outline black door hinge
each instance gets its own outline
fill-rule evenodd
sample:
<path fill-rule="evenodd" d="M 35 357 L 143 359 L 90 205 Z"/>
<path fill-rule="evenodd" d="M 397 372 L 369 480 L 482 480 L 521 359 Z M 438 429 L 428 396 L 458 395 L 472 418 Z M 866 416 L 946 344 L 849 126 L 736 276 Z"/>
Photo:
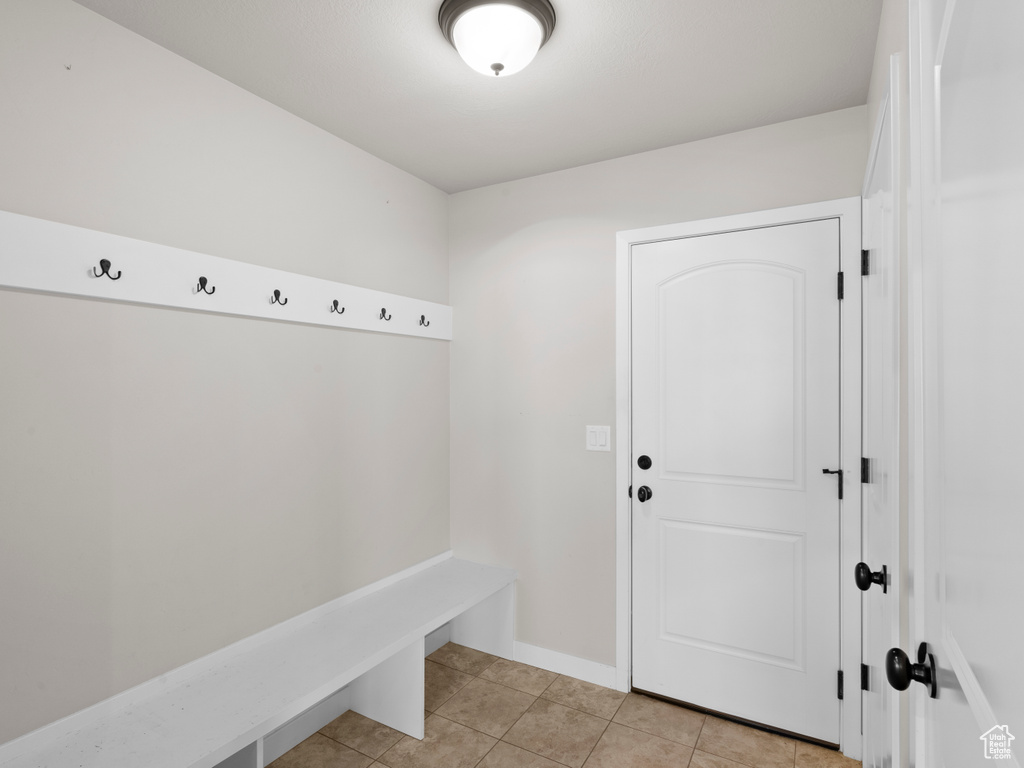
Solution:
<path fill-rule="evenodd" d="M 862 276 L 868 276 L 870 273 L 870 258 L 868 250 L 861 250 L 861 272 Z"/>
<path fill-rule="evenodd" d="M 861 459 L 861 483 L 871 483 L 871 459 L 863 457 Z"/>
<path fill-rule="evenodd" d="M 839 301 L 844 299 L 844 273 L 840 271 L 837 278 L 837 292 Z"/>
<path fill-rule="evenodd" d="M 630 484 L 628 491 L 628 496 L 631 500 L 632 496 L 632 487 Z"/>
<path fill-rule="evenodd" d="M 839 670 L 837 674 L 837 698 L 842 701 L 844 697 L 844 678 L 843 671 Z"/>
<path fill-rule="evenodd" d="M 869 691 L 869 669 L 868 665 L 861 663 L 861 691 Z"/>

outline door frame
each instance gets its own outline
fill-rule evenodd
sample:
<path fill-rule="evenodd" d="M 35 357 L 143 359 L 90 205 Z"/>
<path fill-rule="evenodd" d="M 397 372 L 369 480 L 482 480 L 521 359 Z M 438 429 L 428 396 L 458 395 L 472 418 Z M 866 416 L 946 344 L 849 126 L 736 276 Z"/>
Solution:
<path fill-rule="evenodd" d="M 840 657 L 845 680 L 844 699 L 841 703 L 840 749 L 852 759 L 862 758 L 860 675 L 861 651 L 861 600 L 852 575 L 861 553 L 861 489 L 860 485 L 861 409 L 861 200 L 859 196 L 776 209 L 618 232 L 616 246 L 616 565 L 616 686 L 621 692 L 630 690 L 632 666 L 631 621 L 632 610 L 631 517 L 632 500 L 628 496 L 631 471 L 631 329 L 630 270 L 632 247 L 644 243 L 831 218 L 840 219 L 840 264 L 845 276 L 844 298 L 840 306 L 841 358 L 840 362 L 841 428 L 840 462 L 844 473 L 844 499 L 840 504 Z"/>
<path fill-rule="evenodd" d="M 862 247 L 866 250 L 875 250 L 888 257 L 897 285 L 895 311 L 898 325 L 905 292 L 905 276 L 902 272 L 901 241 L 905 224 L 903 217 L 905 208 L 902 196 L 904 149 L 902 145 L 904 115 L 903 111 L 904 95 L 901 89 L 902 56 L 898 53 L 890 55 L 887 86 L 878 113 L 862 189 Z M 895 563 L 891 565 L 889 591 L 894 602 L 891 607 L 892 635 L 883 643 L 891 647 L 902 645 L 906 634 L 906 597 L 907 542 L 904 530 L 905 519 L 899 505 L 906 474 L 905 458 L 906 444 L 904 431 L 898 427 L 896 437 L 897 508 L 891 522 L 893 531 Z M 880 230 L 877 211 L 869 202 L 872 184 L 877 171 L 891 173 L 893 202 L 893 228 L 889 233 Z M 901 737 L 905 719 L 900 699 L 897 694 L 894 698 L 894 710 L 889 713 L 891 728 L 889 747 L 893 768 L 899 768 L 907 763 Z M 896 415 L 900 418 L 902 409 L 901 394 L 905 372 L 898 368 L 881 382 L 863 382 L 864 387 L 876 386 L 896 392 Z M 881 170 L 877 159 L 887 141 L 890 155 L 890 168 Z M 863 720 L 866 730 L 869 712 L 877 700 L 863 696 Z M 897 330 L 900 360 L 905 356 L 906 340 L 902 330 Z M 875 665 L 883 676 L 882 660 L 863 658 L 863 663 Z M 864 731 L 864 755 L 868 756 L 868 741 L 873 735 Z M 887 114 L 890 122 L 888 136 L 883 130 Z M 886 684 L 885 695 L 893 695 L 892 690 Z"/>

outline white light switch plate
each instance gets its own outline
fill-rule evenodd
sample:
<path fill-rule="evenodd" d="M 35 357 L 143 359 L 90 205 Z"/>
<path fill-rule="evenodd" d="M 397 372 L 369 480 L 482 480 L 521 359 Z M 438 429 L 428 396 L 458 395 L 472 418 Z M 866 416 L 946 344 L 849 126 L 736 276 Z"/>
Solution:
<path fill-rule="evenodd" d="M 590 451 L 611 451 L 610 430 L 610 426 L 594 426 L 588 425 L 586 428 L 586 449 Z"/>

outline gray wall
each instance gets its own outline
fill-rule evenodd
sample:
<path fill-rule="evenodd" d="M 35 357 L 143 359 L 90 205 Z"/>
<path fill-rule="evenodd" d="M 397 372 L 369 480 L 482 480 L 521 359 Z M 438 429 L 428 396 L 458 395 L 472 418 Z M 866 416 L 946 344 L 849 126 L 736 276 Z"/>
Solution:
<path fill-rule="evenodd" d="M 444 551 L 449 547 L 449 343 L 2 291 L 0 295 L 0 743 L 319 604 Z M 5 0 L 0 6 L 0 209 L 6 210 L 448 304 L 446 195 L 66 0 Z"/>
<path fill-rule="evenodd" d="M 616 231 L 859 195 L 867 151 L 866 108 L 859 107 L 454 195 L 451 199 L 451 300 L 457 321 L 452 357 L 452 540 L 457 556 L 519 568 L 516 640 L 609 665 L 615 664 L 614 453 L 585 452 L 585 424 L 615 424 L 615 235 Z"/>

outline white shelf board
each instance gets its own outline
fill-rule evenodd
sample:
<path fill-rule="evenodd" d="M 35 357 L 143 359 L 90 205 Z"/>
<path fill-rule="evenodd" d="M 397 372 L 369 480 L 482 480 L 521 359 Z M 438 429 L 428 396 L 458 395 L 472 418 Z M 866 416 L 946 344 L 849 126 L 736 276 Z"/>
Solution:
<path fill-rule="evenodd" d="M 452 339 L 452 309 L 445 305 L 204 254 L 0 210 L 0 287 L 165 307 L 446 340 Z M 111 262 L 110 273 L 120 279 L 98 276 L 101 258 Z M 200 276 L 206 277 L 209 294 L 198 291 Z M 286 304 L 271 303 L 275 289 Z M 342 314 L 331 312 L 335 299 L 344 310 Z M 382 320 L 382 309 L 391 320 Z"/>
<path fill-rule="evenodd" d="M 149 768 L 211 768 L 289 721 L 433 631 L 515 582 L 516 571 L 454 559 L 449 559 L 294 627 L 286 633 L 274 633 L 264 642 L 214 666 L 201 667 L 199 673 L 111 713 L 22 754 L 0 762 L 3 768 L 110 768 L 114 766 L 145 766 Z"/>

